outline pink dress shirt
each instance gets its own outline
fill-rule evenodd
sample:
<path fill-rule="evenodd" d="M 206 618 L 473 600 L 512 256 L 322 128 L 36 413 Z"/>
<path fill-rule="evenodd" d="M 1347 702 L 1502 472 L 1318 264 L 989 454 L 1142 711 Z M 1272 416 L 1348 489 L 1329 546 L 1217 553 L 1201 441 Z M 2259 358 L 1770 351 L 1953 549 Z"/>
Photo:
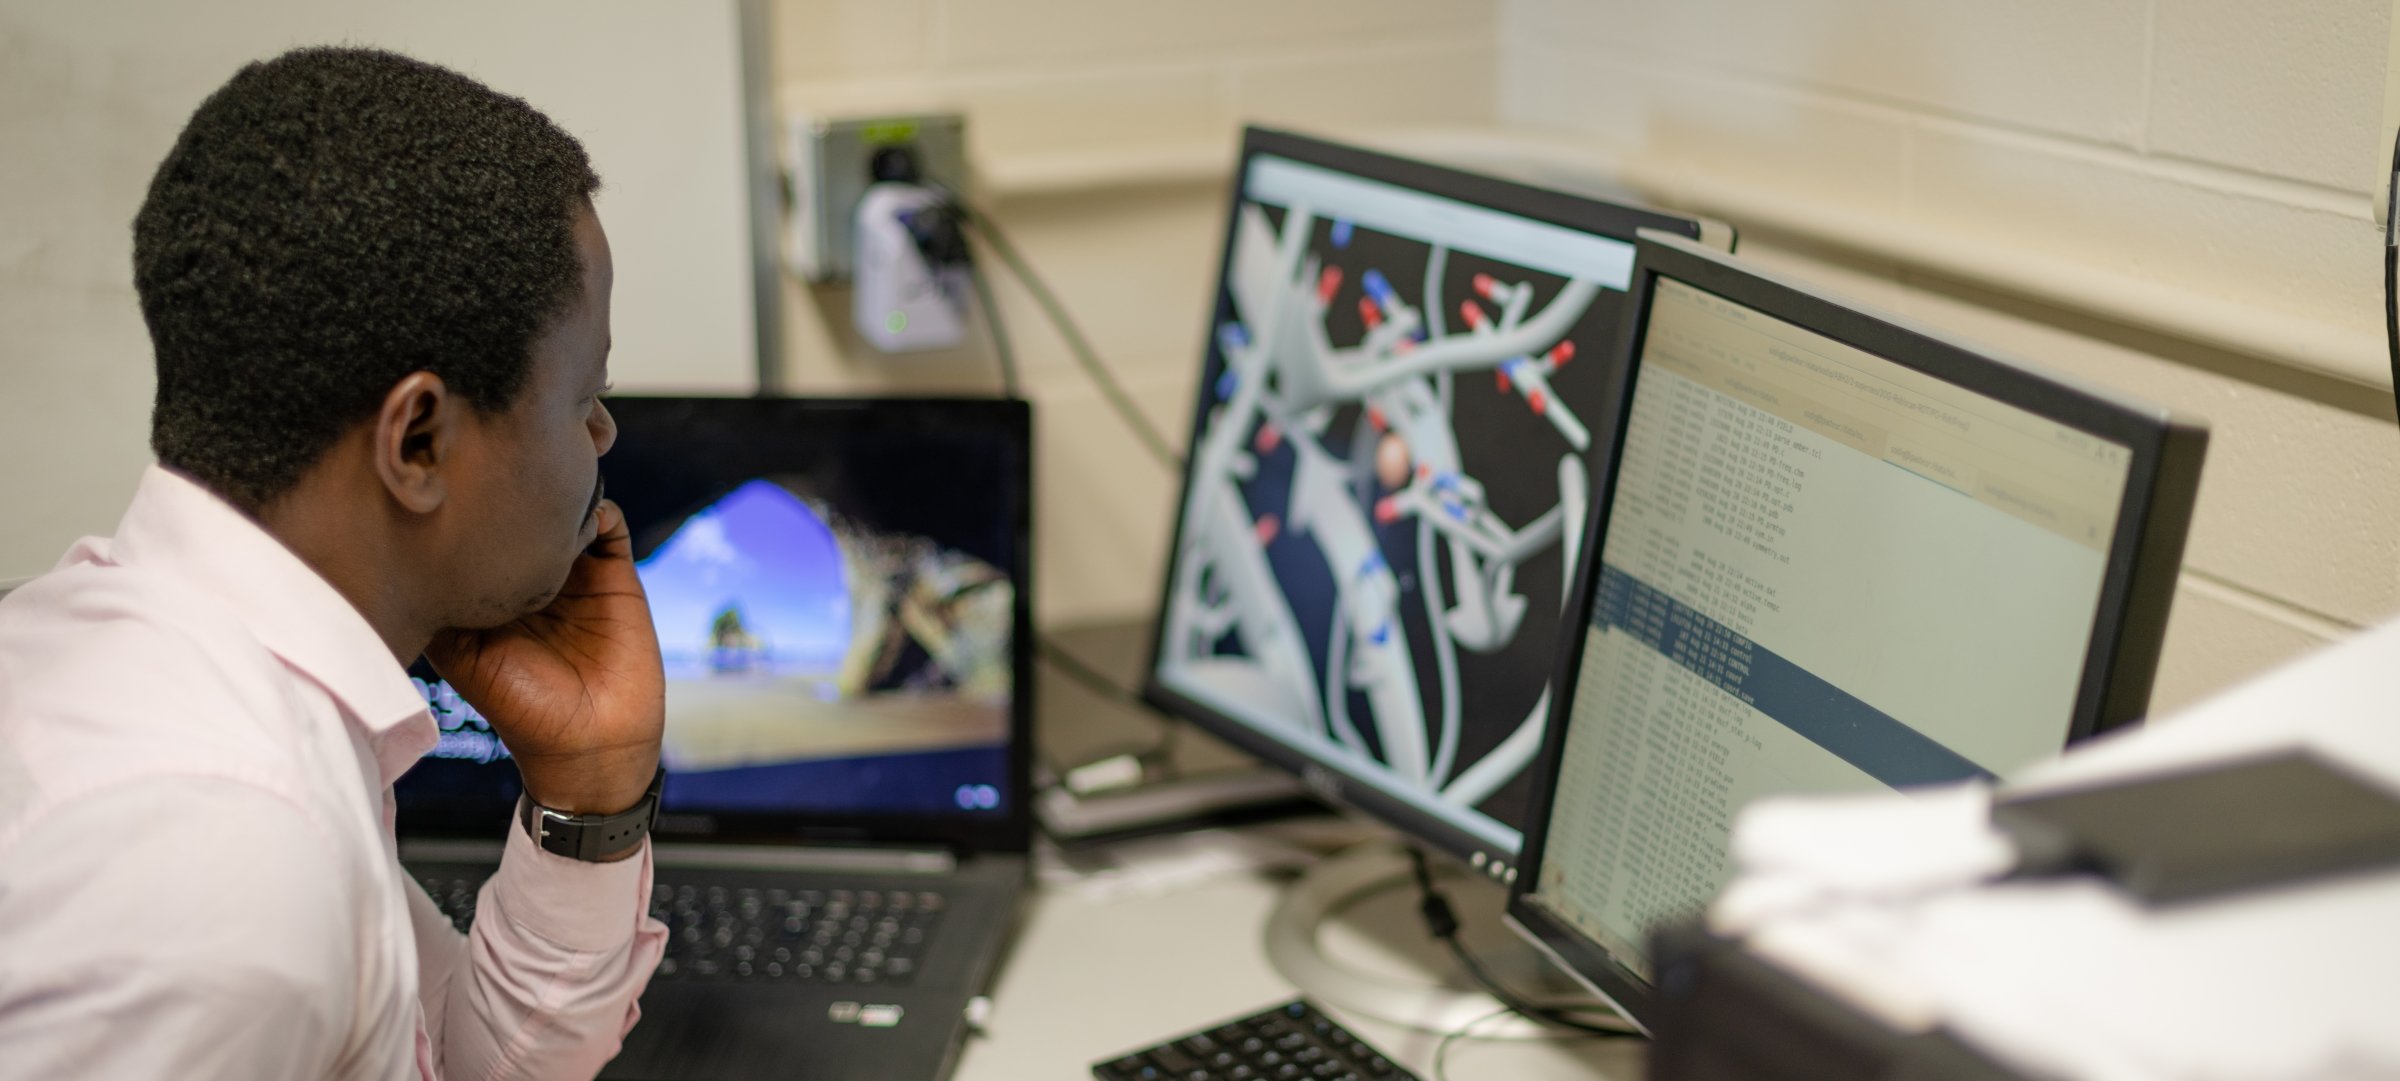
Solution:
<path fill-rule="evenodd" d="M 335 590 L 250 519 L 184 477 L 152 466 L 113 538 L 81 540 L 54 570 L 0 601 L 0 1078 L 402 1079 L 589 1078 L 614 1054 L 639 1013 L 634 1003 L 663 951 L 666 929 L 646 917 L 650 854 L 606 865 L 546 854 L 511 827 L 499 873 L 484 886 L 471 934 L 459 935 L 396 861 L 391 783 L 437 741 L 436 721 L 379 636 Z"/>

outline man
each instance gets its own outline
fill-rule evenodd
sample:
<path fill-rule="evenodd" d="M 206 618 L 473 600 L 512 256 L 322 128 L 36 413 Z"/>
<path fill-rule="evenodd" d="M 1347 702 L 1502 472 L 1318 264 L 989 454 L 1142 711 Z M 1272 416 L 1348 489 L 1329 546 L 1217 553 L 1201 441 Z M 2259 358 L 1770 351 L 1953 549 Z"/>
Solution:
<path fill-rule="evenodd" d="M 396 863 L 390 784 L 437 740 L 437 727 L 404 667 L 423 653 L 492 724 L 518 762 L 528 798 L 562 829 L 607 815 L 638 823 L 653 799 L 664 708 L 660 659 L 621 515 L 600 497 L 597 463 L 616 435 L 604 405 L 612 261 L 590 199 L 598 183 L 579 144 L 527 105 L 444 69 L 367 49 L 304 49 L 244 69 L 202 104 L 159 169 L 134 225 L 135 277 L 158 368 L 152 443 L 157 455 L 114 537 L 81 541 L 54 570 L 0 602 L 0 1078 L 589 1078 L 617 1050 L 666 932 L 644 915 L 651 874 L 646 838 L 578 858 L 554 854 L 515 827 L 469 936 L 458 935 Z"/>

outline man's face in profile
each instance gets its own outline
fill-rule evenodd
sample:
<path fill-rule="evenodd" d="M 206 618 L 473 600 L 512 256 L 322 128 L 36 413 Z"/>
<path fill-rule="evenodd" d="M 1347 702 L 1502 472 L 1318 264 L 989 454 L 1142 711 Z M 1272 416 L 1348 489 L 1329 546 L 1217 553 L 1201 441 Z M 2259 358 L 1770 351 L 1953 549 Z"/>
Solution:
<path fill-rule="evenodd" d="M 594 539 L 599 491 L 598 459 L 614 442 L 616 428 L 602 401 L 610 344 L 609 316 L 613 274 L 610 248 L 596 215 L 587 205 L 577 211 L 572 230 L 583 276 L 577 295 L 534 342 L 526 384 L 507 410 L 485 414 L 469 409 L 463 448 L 459 517 L 452 545 L 456 595 L 467 608 L 460 626 L 492 626 L 542 608 L 557 594 L 576 556 Z"/>

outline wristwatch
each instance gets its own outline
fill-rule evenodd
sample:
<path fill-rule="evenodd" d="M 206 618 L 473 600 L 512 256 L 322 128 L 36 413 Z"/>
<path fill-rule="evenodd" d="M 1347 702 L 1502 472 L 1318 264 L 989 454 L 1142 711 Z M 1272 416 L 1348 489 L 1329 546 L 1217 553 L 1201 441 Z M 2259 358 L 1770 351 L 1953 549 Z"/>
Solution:
<path fill-rule="evenodd" d="M 545 851 L 587 862 L 608 862 L 621 857 L 638 847 L 653 829 L 659 812 L 659 798 L 665 773 L 661 765 L 640 801 L 624 811 L 608 815 L 572 814 L 543 807 L 524 795 L 519 800 L 518 821 L 536 844 Z"/>

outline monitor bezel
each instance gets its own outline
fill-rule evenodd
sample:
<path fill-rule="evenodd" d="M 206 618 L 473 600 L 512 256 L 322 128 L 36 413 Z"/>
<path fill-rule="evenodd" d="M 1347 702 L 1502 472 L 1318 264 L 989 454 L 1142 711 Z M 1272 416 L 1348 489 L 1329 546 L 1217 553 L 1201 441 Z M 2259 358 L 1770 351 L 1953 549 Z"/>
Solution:
<path fill-rule="evenodd" d="M 1639 374 L 1634 358 L 1645 337 L 1658 282 L 1668 278 L 1866 351 L 1872 355 L 2128 448 L 2131 459 L 2066 741 L 2068 745 L 2139 720 L 2145 711 L 2194 503 L 2207 436 L 2205 426 L 2146 403 L 1846 300 L 1792 279 L 1724 257 L 1672 237 L 1648 233 L 1640 238 L 1606 404 L 1598 418 L 1599 438 L 1609 449 L 1604 470 L 1597 472 L 1583 550 L 1591 555 L 1579 572 L 1566 610 L 1572 618 L 1554 659 L 1552 698 L 1518 873 L 1511 878 L 1506 920 L 1561 966 L 1646 1029 L 1656 1014 L 1655 988 L 1610 953 L 1531 900 L 1539 880 L 1586 630 L 1589 624 L 1628 410 Z"/>
<path fill-rule="evenodd" d="M 982 431 L 1010 441 L 1021 450 L 1011 477 L 1018 495 L 1012 510 L 1012 688 L 1005 780 L 1011 789 L 1001 808 L 992 813 L 827 812 L 781 813 L 666 811 L 653 832 L 660 841 L 736 844 L 914 844 L 945 846 L 968 852 L 1025 853 L 1032 848 L 1034 791 L 1031 776 L 1034 707 L 1033 534 L 1033 447 L 1031 406 L 1022 399 L 946 397 L 851 397 L 610 395 L 602 401 L 618 414 L 689 409 L 709 415 L 702 422 L 749 424 L 785 423 L 844 433 L 879 431 Z M 462 798 L 455 806 L 403 808 L 398 820 L 401 836 L 486 839 L 494 836 L 492 809 Z M 508 821 L 504 806 L 497 821 Z"/>
<path fill-rule="evenodd" d="M 1229 289 L 1227 274 L 1250 165 L 1261 156 L 1280 157 L 1630 243 L 1642 229 L 1656 229 L 1691 238 L 1715 237 L 1714 223 L 1683 215 L 1630 206 L 1481 175 L 1283 131 L 1254 126 L 1245 128 L 1228 199 L 1223 237 L 1204 322 L 1201 380 L 1222 357 L 1213 329 Z M 1142 697 L 1152 707 L 1188 722 L 1275 767 L 1296 773 L 1318 797 L 1364 813 L 1496 876 L 1515 860 L 1519 846 L 1502 848 L 1382 790 L 1338 763 L 1273 739 L 1239 720 L 1165 685 L 1159 677 L 1167 611 L 1180 561 L 1192 466 L 1189 451 L 1199 438 L 1210 404 L 1204 387 L 1190 414 L 1173 525 L 1158 594 Z"/>

